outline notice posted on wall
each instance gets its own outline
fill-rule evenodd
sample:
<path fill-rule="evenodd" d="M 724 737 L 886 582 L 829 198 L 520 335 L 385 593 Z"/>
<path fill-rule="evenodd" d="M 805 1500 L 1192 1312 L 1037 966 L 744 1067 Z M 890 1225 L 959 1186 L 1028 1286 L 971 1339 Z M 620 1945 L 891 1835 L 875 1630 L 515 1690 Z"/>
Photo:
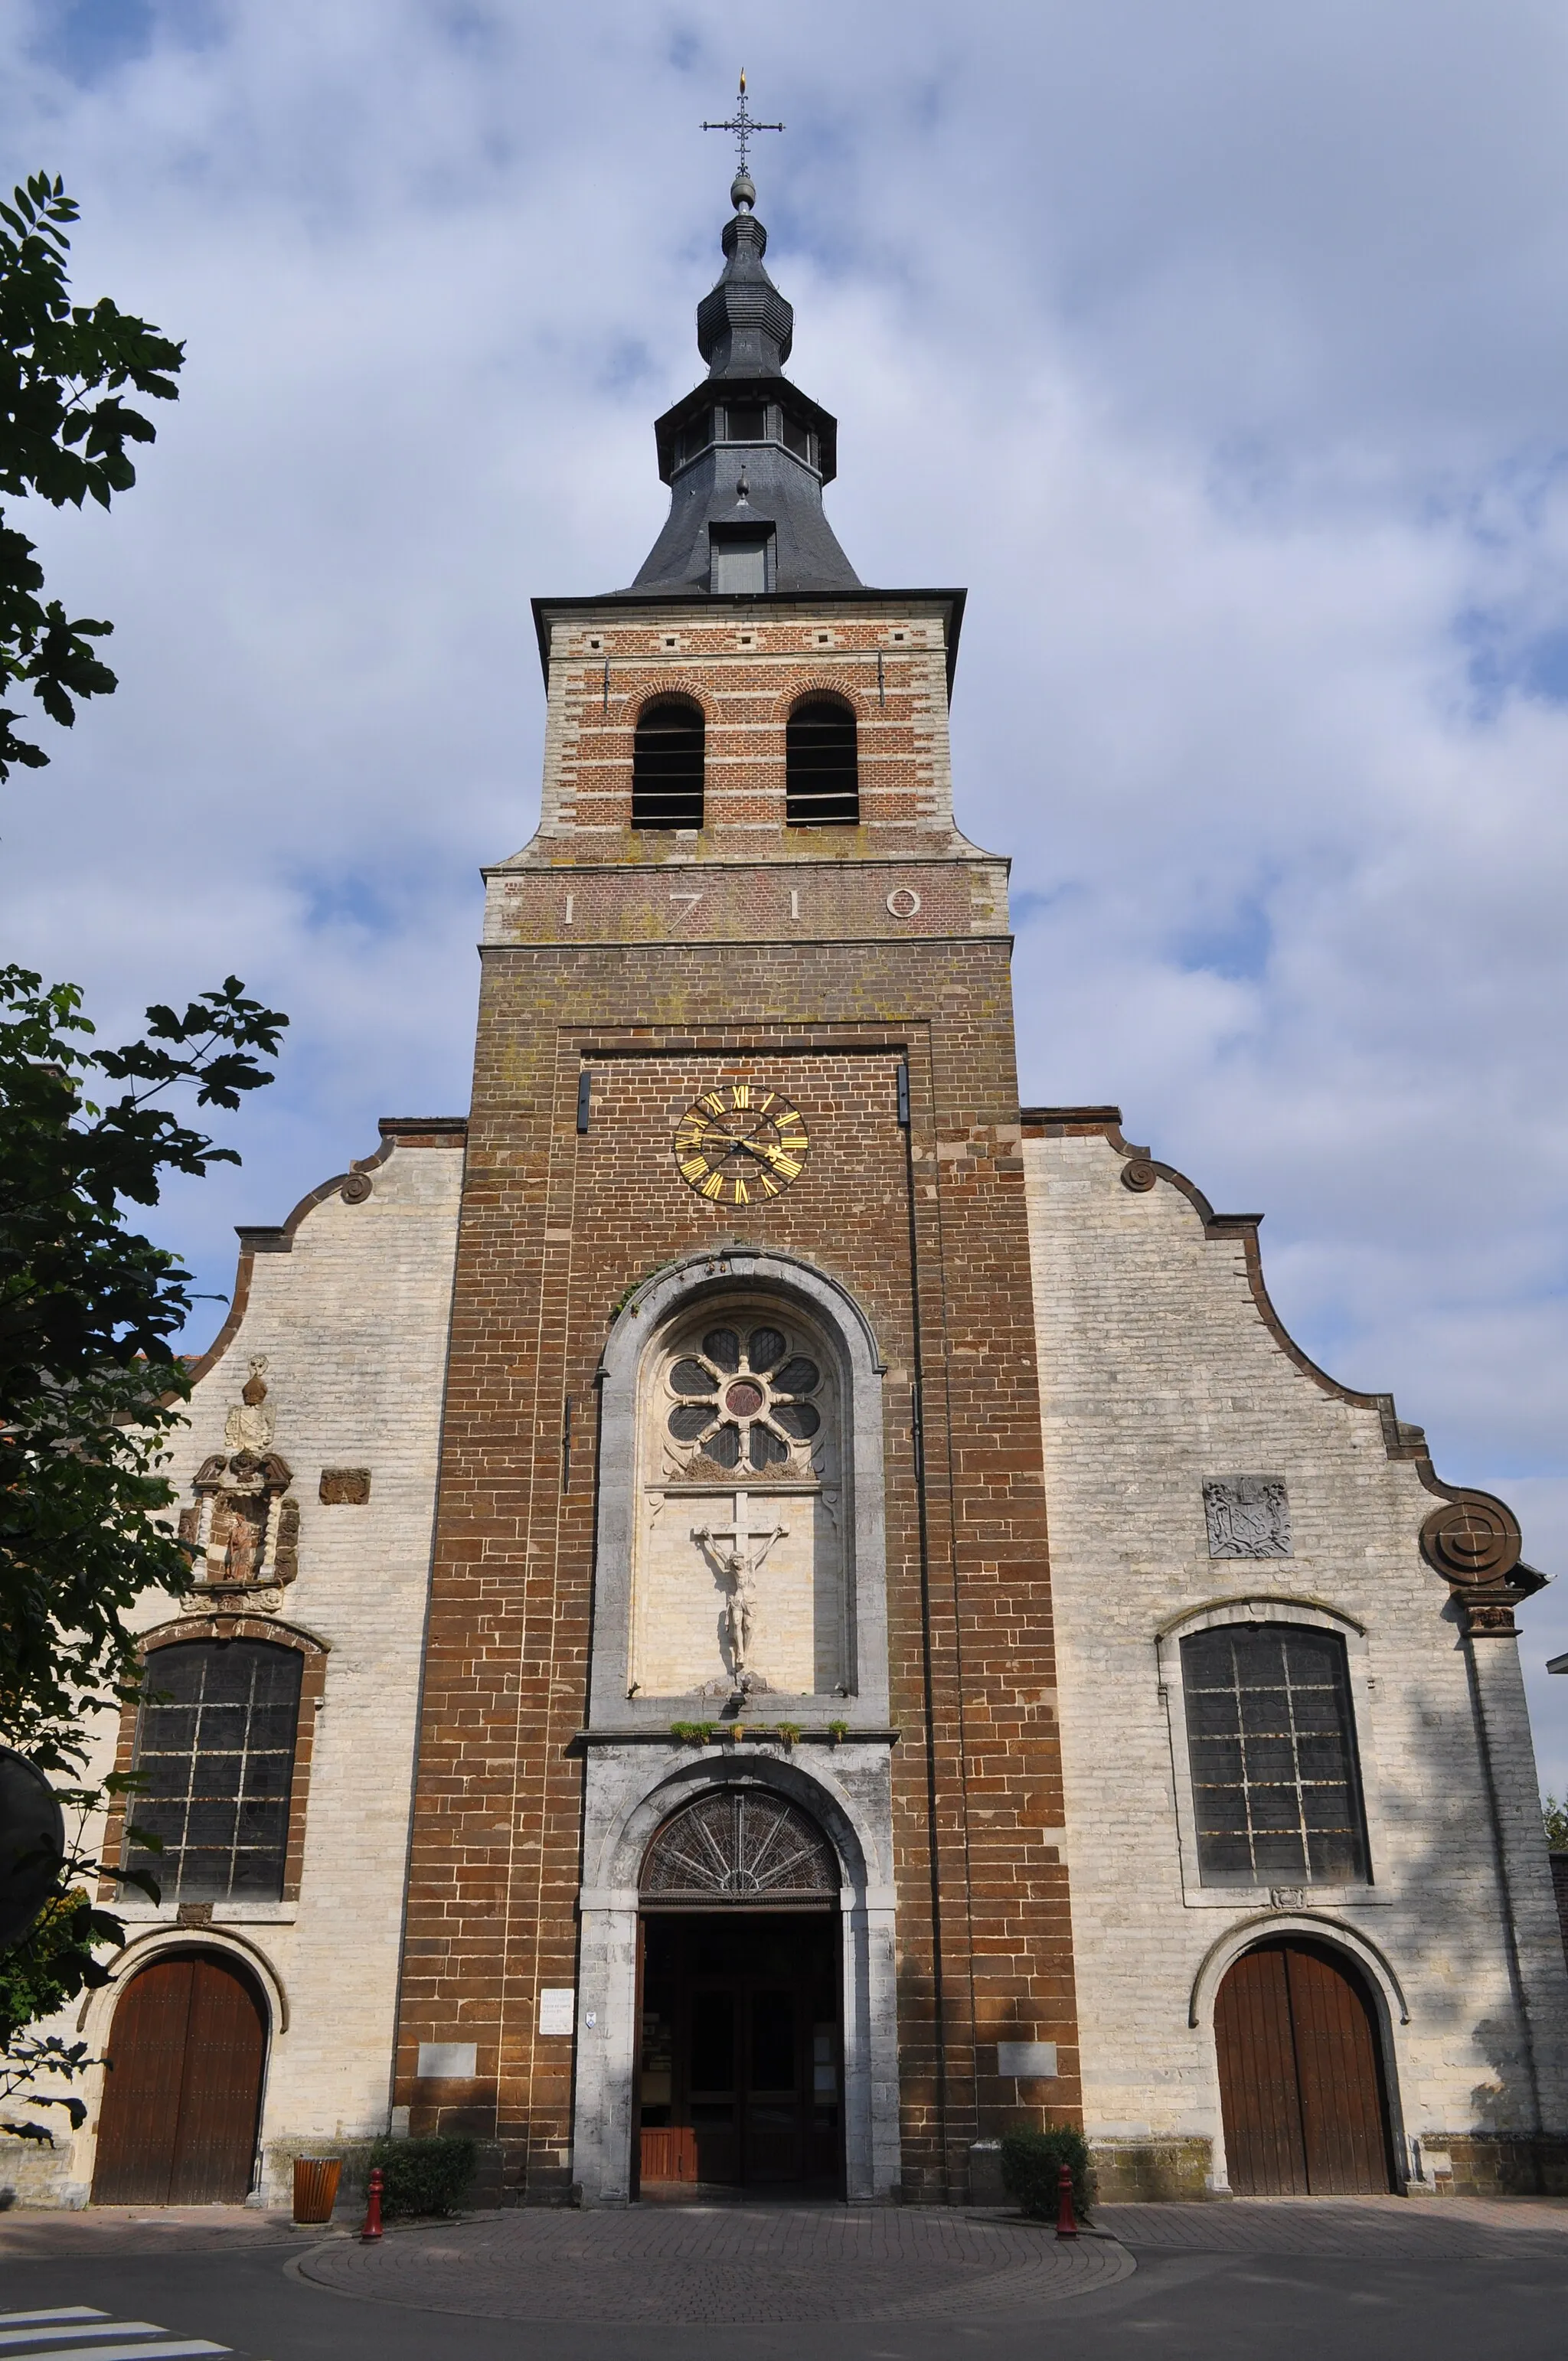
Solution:
<path fill-rule="evenodd" d="M 575 1990 L 568 1988 L 542 1988 L 539 1998 L 538 2033 L 542 2037 L 572 2037 L 575 2027 Z"/>

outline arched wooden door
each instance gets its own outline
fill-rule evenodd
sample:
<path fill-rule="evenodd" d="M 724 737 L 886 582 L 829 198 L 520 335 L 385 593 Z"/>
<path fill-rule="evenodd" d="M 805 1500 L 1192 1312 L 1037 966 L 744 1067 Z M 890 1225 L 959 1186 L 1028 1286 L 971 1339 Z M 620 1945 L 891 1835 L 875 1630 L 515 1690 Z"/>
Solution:
<path fill-rule="evenodd" d="M 93 2201 L 102 2204 L 182 2204 L 243 2202 L 251 2187 L 266 2046 L 266 2010 L 251 1976 L 228 1956 L 209 1949 L 166 1953 L 139 1971 L 126 1987 L 113 2019 L 98 2136 Z"/>
<path fill-rule="evenodd" d="M 1294 1939 L 1261 1943 L 1242 1956 L 1224 1977 L 1216 2002 L 1215 2032 L 1230 2187 L 1235 2195 L 1385 2193 L 1392 2187 L 1390 2141 L 1378 2040 L 1370 2000 L 1357 1971 L 1330 1947 Z"/>

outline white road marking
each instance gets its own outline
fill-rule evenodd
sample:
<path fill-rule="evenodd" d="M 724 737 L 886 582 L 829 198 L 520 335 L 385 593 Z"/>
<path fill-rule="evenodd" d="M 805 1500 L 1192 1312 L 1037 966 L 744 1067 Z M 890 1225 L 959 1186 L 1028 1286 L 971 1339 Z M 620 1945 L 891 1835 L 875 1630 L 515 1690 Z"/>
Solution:
<path fill-rule="evenodd" d="M 108 2315 L 96 2309 L 80 2306 L 74 2307 L 0 2313 L 0 2327 L 27 2323 L 64 2323 L 108 2319 Z"/>
<path fill-rule="evenodd" d="M 148 2342 L 139 2340 L 133 2344 L 73 2345 L 63 2347 L 51 2345 L 38 2350 L 38 2361 L 183 2361 L 183 2357 L 230 2354 L 234 2349 L 204 2340 L 181 2340 Z M 135 2329 L 136 2323 L 115 2323 L 120 2329 Z"/>
<path fill-rule="evenodd" d="M 99 2312 L 83 2310 L 32 2315 L 33 2326 L 0 2326 L 0 2350 L 9 2350 L 27 2345 L 52 2342 L 69 2335 L 107 2336 L 114 2335 L 159 2335 L 168 2334 L 159 2323 L 134 2320 L 117 2321 Z"/>

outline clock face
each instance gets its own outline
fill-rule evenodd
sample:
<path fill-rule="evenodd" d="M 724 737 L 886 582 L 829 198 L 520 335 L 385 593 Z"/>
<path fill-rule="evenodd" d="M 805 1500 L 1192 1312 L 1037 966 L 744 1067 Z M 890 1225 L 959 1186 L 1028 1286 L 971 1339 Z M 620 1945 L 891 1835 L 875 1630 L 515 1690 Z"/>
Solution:
<path fill-rule="evenodd" d="M 740 1082 L 706 1093 L 683 1115 L 674 1134 L 674 1149 L 680 1175 L 698 1195 L 717 1203 L 741 1205 L 777 1198 L 798 1178 L 808 1152 L 809 1139 L 799 1110 L 778 1093 L 761 1085 Z"/>

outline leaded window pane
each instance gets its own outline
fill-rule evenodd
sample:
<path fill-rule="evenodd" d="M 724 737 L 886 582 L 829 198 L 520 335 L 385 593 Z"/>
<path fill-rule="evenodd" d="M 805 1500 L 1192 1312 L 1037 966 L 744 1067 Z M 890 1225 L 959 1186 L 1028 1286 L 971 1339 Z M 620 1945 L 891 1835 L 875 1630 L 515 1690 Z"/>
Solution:
<path fill-rule="evenodd" d="M 155 1866 L 166 1898 L 223 1898 L 241 1890 L 250 1898 L 281 1898 L 302 1665 L 300 1652 L 264 1642 L 180 1642 L 156 1653 L 147 1667 L 148 1698 L 139 1712 L 135 1764 L 144 1782 L 129 1808 L 131 1820 L 161 1838 L 165 1849 Z"/>
<path fill-rule="evenodd" d="M 1334 1634 L 1280 1625 L 1232 1625 L 1191 1635 L 1180 1643 L 1201 1880 L 1212 1885 L 1364 1881 L 1368 1875 L 1365 1833 L 1358 1780 L 1344 1643 Z"/>

